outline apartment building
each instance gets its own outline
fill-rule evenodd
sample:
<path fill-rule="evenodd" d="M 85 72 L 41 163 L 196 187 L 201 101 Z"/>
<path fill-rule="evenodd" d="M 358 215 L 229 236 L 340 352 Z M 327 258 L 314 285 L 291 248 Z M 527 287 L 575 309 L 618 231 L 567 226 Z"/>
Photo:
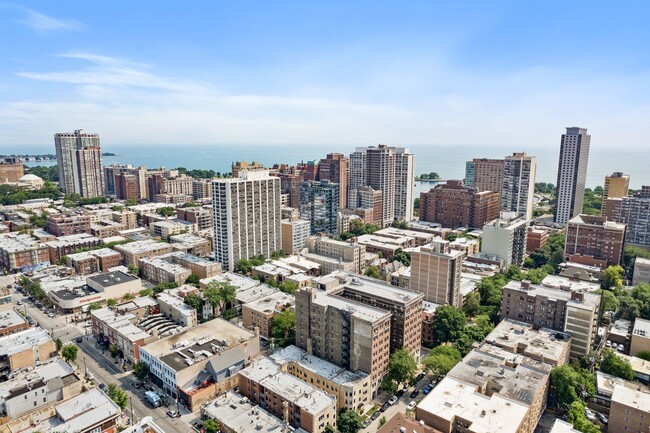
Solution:
<path fill-rule="evenodd" d="M 634 196 L 628 196 L 620 199 L 614 198 L 607 199 L 606 216 L 610 219 L 617 222 L 625 224 L 627 228 L 625 240 L 626 244 L 650 248 L 650 186 L 642 186 L 641 190 L 637 192 Z"/>
<path fill-rule="evenodd" d="M 534 285 L 527 281 L 512 281 L 503 288 L 503 294 L 500 312 L 501 318 L 507 318 L 531 324 L 536 328 L 547 328 L 565 332 L 571 335 L 571 360 L 587 354 L 592 348 L 597 332 L 598 315 L 600 303 L 600 295 L 579 290 L 574 290 L 562 288 L 553 288 L 541 285 Z"/>
<path fill-rule="evenodd" d="M 244 327 L 251 330 L 258 329 L 261 337 L 268 339 L 272 338 L 271 329 L 273 324 L 273 320 L 276 314 L 293 309 L 295 302 L 294 296 L 283 292 L 276 292 L 268 296 L 242 305 L 241 310 L 242 322 Z"/>
<path fill-rule="evenodd" d="M 140 317 L 130 313 L 122 314 L 118 313 L 107 307 L 90 311 L 91 326 L 91 330 L 97 341 L 108 347 L 115 345 L 121 350 L 124 358 L 128 363 L 133 364 L 140 361 L 139 348 L 151 342 L 156 341 L 157 337 L 137 326 Z"/>
<path fill-rule="evenodd" d="M 556 198 L 557 202 L 554 222 L 562 225 L 567 224 L 569 220 L 578 215 L 583 211 L 584 194 L 591 136 L 587 133 L 587 129 L 576 127 L 566 127 L 566 133 L 562 135 L 560 149 L 556 187 Z"/>
<path fill-rule="evenodd" d="M 622 386 L 617 386 L 612 394 L 608 430 L 612 432 L 624 432 L 645 433 L 650 430 L 650 394 L 639 390 L 632 389 Z"/>
<path fill-rule="evenodd" d="M 464 186 L 461 180 L 451 180 L 444 184 L 438 185 L 429 191 L 420 193 L 420 221 L 438 223 L 443 227 L 455 229 L 461 227 L 481 228 L 486 223 L 499 217 L 499 193 L 487 190 L 480 192 L 477 188 Z"/>
<path fill-rule="evenodd" d="M 310 222 L 310 229 L 312 234 L 317 233 L 335 234 L 337 231 L 337 213 L 339 206 L 339 185 L 326 180 L 322 181 L 308 181 L 300 183 L 300 202 L 299 206 L 301 219 L 305 220 Z"/>
<path fill-rule="evenodd" d="M 533 216 L 533 203 L 534 189 L 536 177 L 536 157 L 527 155 L 525 152 L 517 152 L 509 156 L 505 157 L 503 168 L 503 186 L 501 192 L 501 211 L 506 212 L 514 212 L 525 216 L 526 220 L 531 220 Z"/>
<path fill-rule="evenodd" d="M 118 200 L 139 200 L 139 190 L 138 179 L 135 175 L 126 173 L 118 173 L 114 175 L 114 191 L 115 195 Z"/>
<path fill-rule="evenodd" d="M 615 172 L 610 175 L 606 176 L 604 182 L 602 200 L 602 209 L 604 209 L 607 199 L 612 198 L 622 198 L 629 195 L 629 190 L 630 176 L 622 173 L 623 172 Z"/>
<path fill-rule="evenodd" d="M 311 433 L 323 433 L 327 425 L 336 428 L 336 397 L 323 391 L 285 372 L 281 371 L 277 365 L 267 358 L 262 358 L 239 372 L 240 377 L 239 392 L 261 408 L 268 411 L 278 418 L 285 419 L 292 428 L 299 428 Z"/>
<path fill-rule="evenodd" d="M 148 258 L 158 256 L 172 252 L 173 248 L 171 244 L 160 242 L 153 240 L 143 240 L 115 246 L 115 250 L 119 252 L 122 256 L 124 265 L 130 265 L 137 266 L 139 260 L 143 258 Z"/>
<path fill-rule="evenodd" d="M 339 270 L 357 273 L 362 273 L 365 268 L 365 258 L 366 250 L 365 246 L 352 242 L 339 241 L 323 236 L 311 236 L 304 241 L 309 253 L 302 255 L 306 258 L 321 265 L 321 274 L 327 274 Z"/>
<path fill-rule="evenodd" d="M 125 210 L 118 211 L 113 211 L 111 214 L 111 219 L 115 222 L 124 226 L 129 230 L 137 227 L 137 220 L 136 213 L 131 211 Z"/>
<path fill-rule="evenodd" d="M 59 184 L 62 191 L 67 194 L 77 193 L 84 197 L 95 197 L 102 196 L 105 190 L 99 136 L 98 134 L 88 134 L 81 130 L 76 130 L 72 133 L 58 133 L 54 135 L 58 170 L 59 168 Z"/>
<path fill-rule="evenodd" d="M 212 277 L 221 274 L 221 264 L 211 260 L 183 252 L 174 252 L 166 256 L 160 257 L 179 265 L 190 270 L 192 274 L 197 275 L 200 279 Z"/>
<path fill-rule="evenodd" d="M 481 252 L 490 255 L 494 255 L 505 262 L 505 268 L 513 264 L 519 266 L 523 264 L 525 256 L 527 241 L 527 230 L 528 222 L 524 217 L 512 212 L 502 212 L 499 218 L 486 224 L 483 228 L 483 234 L 481 246 Z"/>
<path fill-rule="evenodd" d="M 321 159 L 318 168 L 318 180 L 326 180 L 339 185 L 339 208 L 346 208 L 348 203 L 347 197 L 349 181 L 349 159 L 342 154 L 338 153 L 329 153 L 325 158 Z"/>
<path fill-rule="evenodd" d="M 202 200 L 207 199 L 211 197 L 211 179 L 193 179 L 193 192 L 192 197 L 193 195 L 194 200 Z"/>
<path fill-rule="evenodd" d="M 215 221 L 215 258 L 227 270 L 233 271 L 238 260 L 260 255 L 270 257 L 272 253 L 281 249 L 280 228 L 281 219 L 280 204 L 280 180 L 276 177 L 270 177 L 268 171 L 242 171 L 241 178 L 225 179 L 218 179 L 213 182 L 213 206 Z"/>
<path fill-rule="evenodd" d="M 158 301 L 160 314 L 179 325 L 188 328 L 196 327 L 198 323 L 197 311 L 185 303 L 183 298 L 171 294 L 166 292 L 158 293 L 156 300 Z"/>
<path fill-rule="evenodd" d="M 30 367 L 45 361 L 49 358 L 56 355 L 56 346 L 48 332 L 41 328 L 30 328 L 22 331 L 0 337 L 0 371 L 4 374 L 26 367 Z"/>
<path fill-rule="evenodd" d="M 632 285 L 635 286 L 642 283 L 650 283 L 650 259 L 645 259 L 640 257 L 636 257 L 634 264 L 634 270 L 633 274 Z"/>
<path fill-rule="evenodd" d="M 51 263 L 56 263 L 66 255 L 72 254 L 81 249 L 89 249 L 102 245 L 103 241 L 99 238 L 86 233 L 78 234 L 58 237 L 56 240 L 45 243 L 48 249 Z"/>
<path fill-rule="evenodd" d="M 43 266 L 47 267 L 50 263 L 50 258 L 49 251 L 46 245 L 39 242 L 26 234 L 11 233 L 0 237 L 0 264 L 2 268 L 10 272 L 15 271 L 20 271 L 25 272 Z"/>
<path fill-rule="evenodd" d="M 185 281 L 191 274 L 190 270 L 178 264 L 166 260 L 160 257 L 145 257 L 138 260 L 138 267 L 143 278 L 150 281 L 155 284 L 176 282 L 179 285 L 183 284 Z"/>
<path fill-rule="evenodd" d="M 120 265 L 122 261 L 122 257 L 120 253 L 110 248 L 103 248 L 95 250 L 66 255 L 66 263 L 68 267 L 74 268 L 76 273 L 80 275 L 86 275 L 101 272 L 108 272 L 109 269 Z"/>
<path fill-rule="evenodd" d="M 383 195 L 382 191 L 373 188 L 369 186 L 362 186 L 354 189 L 350 189 L 348 199 L 348 208 L 347 210 L 359 216 L 368 224 L 375 224 L 380 227 L 383 226 Z"/>
<path fill-rule="evenodd" d="M 549 235 L 547 230 L 539 228 L 533 227 L 528 227 L 527 239 L 526 244 L 526 251 L 531 252 L 541 248 L 547 243 Z"/>
<path fill-rule="evenodd" d="M 636 356 L 640 352 L 646 352 L 650 351 L 650 320 L 647 320 L 637 317 L 631 334 L 630 353 L 629 351 L 630 356 Z"/>
<path fill-rule="evenodd" d="M 183 208 L 181 207 L 176 209 L 178 219 L 190 222 L 196 224 L 198 231 L 207 230 L 213 230 L 214 226 L 214 217 L 212 208 L 208 206 L 204 206 L 202 207 L 195 207 Z"/>
<path fill-rule="evenodd" d="M 461 279 L 461 267 L 463 259 L 466 255 L 463 251 L 451 249 L 450 242 L 436 237 L 429 245 L 416 248 L 411 254 L 411 269 L 409 285 L 411 289 L 424 295 L 424 300 L 440 305 L 450 305 L 461 308 L 463 302 L 462 295 L 460 291 Z"/>
<path fill-rule="evenodd" d="M 591 266 L 597 266 L 603 269 L 609 266 L 621 265 L 622 261 L 625 243 L 626 225 L 612 221 L 608 221 L 606 217 L 586 215 L 581 214 L 569 220 L 567 227 L 564 255 L 568 261 L 574 261 Z"/>
<path fill-rule="evenodd" d="M 311 221 L 300 219 L 281 220 L 281 236 L 282 250 L 286 255 L 299 254 L 305 247 L 305 240 L 311 235 Z"/>
<path fill-rule="evenodd" d="M 171 236 L 181 234 L 191 234 L 197 232 L 197 225 L 194 223 L 178 219 L 174 219 L 168 220 L 154 222 L 149 225 L 152 234 L 163 239 L 167 239 Z"/>
<path fill-rule="evenodd" d="M 503 186 L 504 172 L 504 159 L 499 159 L 476 158 L 466 163 L 466 167 L 465 184 L 469 187 L 473 187 L 480 191 L 492 191 L 501 194 Z"/>
<path fill-rule="evenodd" d="M 90 233 L 90 228 L 91 218 L 86 215 L 76 215 L 54 214 L 48 215 L 46 230 L 53 235 L 58 237 L 84 233 Z"/>
<path fill-rule="evenodd" d="M 4 158 L 0 163 L 0 184 L 14 183 L 19 181 L 24 175 L 24 167 L 21 159 L 9 157 L 11 158 Z"/>
<path fill-rule="evenodd" d="M 409 221 L 413 219 L 413 194 L 415 162 L 415 156 L 406 148 L 395 148 L 380 144 L 375 147 L 358 147 L 350 156 L 350 169 L 349 186 L 350 190 L 365 186 L 369 186 L 376 190 L 382 191 L 382 212 L 383 226 L 387 226 L 395 220 Z"/>

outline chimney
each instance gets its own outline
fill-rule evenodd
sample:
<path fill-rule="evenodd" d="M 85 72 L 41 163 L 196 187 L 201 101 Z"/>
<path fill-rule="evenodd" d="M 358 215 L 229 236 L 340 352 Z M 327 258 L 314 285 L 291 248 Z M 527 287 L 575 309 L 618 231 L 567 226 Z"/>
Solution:
<path fill-rule="evenodd" d="M 581 302 L 585 301 L 584 300 L 584 292 L 582 291 L 573 291 L 571 294 L 571 300 Z"/>

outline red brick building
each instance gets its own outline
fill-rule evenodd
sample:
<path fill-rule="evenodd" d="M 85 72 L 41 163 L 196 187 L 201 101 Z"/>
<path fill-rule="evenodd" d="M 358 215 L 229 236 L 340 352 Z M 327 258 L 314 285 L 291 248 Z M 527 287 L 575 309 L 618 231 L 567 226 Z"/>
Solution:
<path fill-rule="evenodd" d="M 526 251 L 531 252 L 543 247 L 547 243 L 549 235 L 547 230 L 537 228 L 533 227 L 529 227 L 528 229 Z"/>
<path fill-rule="evenodd" d="M 626 228 L 625 224 L 609 221 L 603 216 L 579 215 L 569 221 L 567 227 L 567 236 L 564 254 L 569 260 L 602 268 L 613 265 L 620 265 L 622 261 L 625 242 Z"/>
<path fill-rule="evenodd" d="M 84 233 L 90 233 L 90 216 L 74 215 L 69 216 L 61 214 L 54 214 L 47 217 L 47 231 L 52 234 L 58 237 Z"/>

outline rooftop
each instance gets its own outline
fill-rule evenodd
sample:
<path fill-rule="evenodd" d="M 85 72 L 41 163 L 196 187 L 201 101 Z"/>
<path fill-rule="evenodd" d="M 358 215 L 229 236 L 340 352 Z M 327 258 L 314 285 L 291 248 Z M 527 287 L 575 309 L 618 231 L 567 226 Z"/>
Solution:
<path fill-rule="evenodd" d="M 38 247 L 40 243 L 26 234 L 18 235 L 12 233 L 5 236 L 0 237 L 0 249 L 1 249 L 10 253 Z"/>
<path fill-rule="evenodd" d="M 636 390 L 621 386 L 616 386 L 612 395 L 612 403 L 616 402 L 623 405 L 646 413 L 650 413 L 650 394 L 639 390 Z"/>
<path fill-rule="evenodd" d="M 242 342 L 253 339 L 255 334 L 221 319 L 214 319 L 182 332 L 148 344 L 140 349 L 160 359 L 173 369 L 178 371 L 188 366 L 186 359 L 196 358 L 192 352 L 209 352 L 199 354 L 199 356 L 204 355 L 204 359 L 214 355 L 213 346 L 226 348 L 235 346 Z"/>
<path fill-rule="evenodd" d="M 89 280 L 101 286 L 106 288 L 111 286 L 140 280 L 138 278 L 123 272 L 119 271 L 110 271 L 112 272 L 105 273 L 98 275 L 88 277 L 88 281 Z"/>
<path fill-rule="evenodd" d="M 45 244 L 50 247 L 55 248 L 63 247 L 80 243 L 91 242 L 102 242 L 99 238 L 86 233 L 77 234 L 66 236 L 59 236 L 56 240 L 47 242 Z"/>
<path fill-rule="evenodd" d="M 10 310 L 0 311 L 0 329 L 10 327 L 18 326 L 26 323 L 26 320 L 19 314 L 15 310 L 11 309 Z"/>
<path fill-rule="evenodd" d="M 45 343 L 52 340 L 49 334 L 43 329 L 39 327 L 35 328 L 32 328 L 12 334 L 0 337 L 0 356 L 9 356 Z"/>
<path fill-rule="evenodd" d="M 145 240 L 132 242 L 125 244 L 119 245 L 115 247 L 116 251 L 125 252 L 133 254 L 138 254 L 152 251 L 156 251 L 161 249 L 170 248 L 169 244 L 151 239 Z"/>
<path fill-rule="evenodd" d="M 185 227 L 194 226 L 195 224 L 194 223 L 183 220 L 177 219 L 174 219 L 170 220 L 158 221 L 151 224 L 151 225 L 155 226 L 168 228 Z"/>
<path fill-rule="evenodd" d="M 157 298 L 159 302 L 162 302 L 171 306 L 172 306 L 181 313 L 186 316 L 193 316 L 195 312 L 193 308 L 186 304 L 184 302 L 181 298 L 163 292 L 158 294 Z"/>
<path fill-rule="evenodd" d="M 356 274 L 348 273 L 341 271 L 335 271 L 327 275 L 314 279 L 315 284 L 334 280 L 338 281 L 338 285 L 332 288 L 328 288 L 326 292 L 334 294 L 339 293 L 344 290 L 348 290 L 370 294 L 374 297 L 382 299 L 391 302 L 398 301 L 404 303 L 408 303 L 415 299 L 423 299 L 423 294 L 413 291 L 397 287 L 376 279 Z"/>
<path fill-rule="evenodd" d="M 568 304 L 577 305 L 583 305 L 595 308 L 599 307 L 600 299 L 600 295 L 589 293 L 584 293 L 584 302 L 572 300 L 572 293 L 579 292 L 574 290 L 559 288 L 552 288 L 541 285 L 537 285 L 524 281 L 511 281 L 503 288 L 524 291 L 530 296 L 542 296 L 551 299 L 567 301 Z M 529 287 L 525 287 L 527 283 Z"/>
<path fill-rule="evenodd" d="M 271 313 L 275 311 L 280 311 L 288 305 L 295 305 L 295 296 L 279 291 L 268 296 L 249 303 L 245 304 L 246 307 L 259 312 L 267 313 Z"/>
<path fill-rule="evenodd" d="M 67 362 L 57 357 L 45 361 L 40 365 L 33 368 L 18 370 L 12 372 L 8 380 L 4 382 L 0 383 L 0 399 L 6 399 L 11 395 L 15 395 L 15 390 L 24 387 L 29 384 L 40 381 L 46 383 L 53 378 L 62 378 L 73 374 L 74 370 Z"/>
<path fill-rule="evenodd" d="M 569 423 L 559 419 L 556 419 L 550 432 L 548 433 L 580 433 L 578 430 L 574 429 L 572 424 Z"/>
<path fill-rule="evenodd" d="M 633 329 L 632 333 L 632 337 L 639 337 L 643 338 L 650 339 L 650 320 L 640 319 L 642 318 L 636 318 Z"/>
<path fill-rule="evenodd" d="M 313 294 L 312 302 L 317 305 L 334 307 L 339 310 L 348 311 L 351 316 L 367 321 L 373 322 L 390 319 L 391 315 L 390 312 L 370 307 L 360 303 L 348 300 L 344 298 L 319 290 L 311 289 Z"/>
<path fill-rule="evenodd" d="M 263 387 L 280 396 L 310 414 L 317 415 L 336 403 L 336 398 L 332 395 L 321 390 L 295 377 L 288 373 L 280 371 L 280 367 L 269 358 L 261 358 L 248 367 L 239 372 L 244 377 L 259 383 Z"/>
<path fill-rule="evenodd" d="M 534 330 L 532 325 L 510 319 L 503 319 L 484 340 L 484 342 L 500 347 L 510 352 L 524 355 L 553 364 L 561 364 L 564 362 L 563 357 L 566 352 L 566 348 L 570 343 L 570 336 L 564 333 L 548 329 Z"/>
<path fill-rule="evenodd" d="M 605 216 L 591 215 L 580 214 L 576 216 L 569 220 L 568 224 L 582 224 L 596 226 L 600 226 L 607 229 L 621 231 L 625 230 L 626 224 L 620 223 L 613 221 L 608 221 Z"/>
<path fill-rule="evenodd" d="M 160 257 L 164 258 L 168 258 L 174 257 L 184 261 L 196 264 L 208 264 L 213 263 L 211 264 L 218 263 L 211 260 L 191 254 L 184 252 L 173 252 L 168 255 L 162 256 Z M 199 239 L 206 240 L 201 238 Z"/>
<path fill-rule="evenodd" d="M 163 258 L 159 257 L 146 257 L 138 260 L 139 264 L 149 265 L 155 268 L 160 269 L 166 272 L 173 274 L 181 274 L 185 273 L 190 272 L 190 270 L 176 263 L 168 261 Z"/>
<path fill-rule="evenodd" d="M 417 415 L 423 410 L 445 420 L 453 425 L 456 417 L 469 421 L 472 433 L 516 433 L 527 415 L 529 406 L 504 397 L 496 392 L 490 397 L 476 391 L 476 385 L 466 383 L 451 377 L 446 377 L 417 405 Z"/>
<path fill-rule="evenodd" d="M 404 414 L 398 412 L 385 423 L 376 433 L 403 433 L 403 429 L 409 433 L 441 433 L 440 431 L 424 424 L 416 421 L 408 417 Z"/>
<path fill-rule="evenodd" d="M 246 398 L 229 390 L 227 393 L 210 402 L 205 404 L 202 409 L 209 417 L 217 420 L 226 427 L 228 431 L 239 432 L 244 432 L 254 427 L 257 432 L 262 433 L 276 433 L 282 431 L 284 424 L 282 421 L 263 409 L 253 404 Z"/>
<path fill-rule="evenodd" d="M 138 422 L 132 426 L 122 430 L 122 433 L 165 433 L 165 431 L 153 422 L 152 416 L 145 416 Z"/>
<path fill-rule="evenodd" d="M 548 275 L 543 279 L 541 284 L 546 287 L 573 291 L 580 290 L 590 292 L 601 289 L 601 285 L 596 282 L 592 282 L 574 279 L 558 275 Z"/>
<path fill-rule="evenodd" d="M 631 332 L 632 326 L 632 321 L 625 319 L 617 319 L 612 325 L 609 331 L 610 334 L 617 335 L 627 339 L 627 335 Z"/>
<path fill-rule="evenodd" d="M 276 364 L 283 365 L 289 362 L 294 362 L 298 364 L 302 367 L 334 383 L 341 385 L 349 384 L 369 378 L 367 374 L 362 372 L 354 373 L 344 368 L 307 353 L 307 352 L 295 346 L 291 345 L 272 354 L 271 357 Z"/>
<path fill-rule="evenodd" d="M 74 432 L 85 431 L 91 427 L 105 420 L 117 417 L 121 412 L 118 406 L 105 394 L 97 388 L 93 388 L 88 391 L 78 395 L 55 406 L 57 416 L 49 419 L 45 421 L 42 429 L 36 426 L 35 430 L 63 432 Z"/>

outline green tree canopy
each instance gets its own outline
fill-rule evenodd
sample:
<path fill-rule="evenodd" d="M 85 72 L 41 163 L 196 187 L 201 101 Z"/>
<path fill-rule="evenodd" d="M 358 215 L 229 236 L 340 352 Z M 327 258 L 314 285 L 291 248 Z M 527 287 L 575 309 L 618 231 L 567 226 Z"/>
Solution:
<path fill-rule="evenodd" d="M 553 368 L 550 375 L 551 387 L 553 394 L 558 405 L 563 410 L 567 410 L 572 403 L 580 399 L 580 393 L 584 392 L 591 396 L 595 393 L 595 377 L 587 371 L 578 369 L 574 369 L 571 365 L 564 365 L 562 366 Z"/>
<path fill-rule="evenodd" d="M 407 384 L 411 383 L 415 376 L 417 369 L 417 362 L 411 354 L 405 347 L 396 351 L 391 355 L 388 366 L 387 379 L 395 382 L 398 386 L 401 384 Z"/>
<path fill-rule="evenodd" d="M 423 361 L 424 367 L 436 377 L 446 375 L 461 359 L 461 353 L 453 346 L 441 345 L 432 349 L 427 357 Z"/>
<path fill-rule="evenodd" d="M 72 344 L 67 344 L 62 347 L 61 351 L 61 355 L 65 361 L 69 362 L 73 362 L 76 360 L 78 351 L 78 347 L 76 345 Z"/>
<path fill-rule="evenodd" d="M 126 392 L 122 388 L 112 382 L 107 388 L 107 395 L 119 406 L 121 410 L 124 410 L 128 404 L 129 398 Z"/>
<path fill-rule="evenodd" d="M 341 411 L 338 416 L 337 423 L 338 429 L 340 433 L 357 433 L 360 429 L 362 425 L 362 418 L 354 411 L 346 408 Z"/>
<path fill-rule="evenodd" d="M 632 380 L 636 375 L 629 362 L 619 357 L 615 352 L 610 349 L 605 349 L 602 354 L 602 358 L 600 366 L 600 370 L 605 373 L 628 380 Z"/>
<path fill-rule="evenodd" d="M 584 403 L 580 400 L 576 400 L 569 405 L 567 416 L 567 421 L 572 424 L 575 429 L 583 433 L 599 433 L 601 432 L 600 428 L 587 419 L 586 414 L 586 408 Z"/>
<path fill-rule="evenodd" d="M 149 373 L 149 367 L 146 363 L 142 362 L 138 362 L 133 364 L 133 368 L 134 376 L 141 381 L 144 381 L 147 377 Z"/>
<path fill-rule="evenodd" d="M 200 278 L 199 276 L 195 274 L 191 274 L 185 281 L 186 284 L 188 284 L 192 285 L 196 287 L 199 287 L 200 282 Z"/>
<path fill-rule="evenodd" d="M 294 295 L 298 289 L 298 288 L 297 284 L 291 281 L 283 281 L 279 286 L 279 288 L 282 292 Z"/>
<path fill-rule="evenodd" d="M 164 217 L 167 217 L 171 216 L 176 215 L 176 210 L 174 207 L 170 206 L 166 206 L 157 209 L 156 212 L 160 215 Z"/>
<path fill-rule="evenodd" d="M 95 310 L 103 308 L 99 302 L 94 302 L 90 304 L 89 303 L 88 310 L 89 312 Z"/>
<path fill-rule="evenodd" d="M 447 342 L 453 342 L 462 336 L 467 322 L 466 318 L 462 310 L 449 305 L 445 305 L 437 308 L 432 326 L 434 342 L 440 344 Z"/>
<path fill-rule="evenodd" d="M 622 289 L 623 285 L 623 278 L 625 274 L 623 267 L 616 265 L 618 266 L 608 266 L 605 270 L 603 274 L 603 288 L 617 292 Z"/>
<path fill-rule="evenodd" d="M 285 346 L 295 343 L 295 312 L 292 310 L 285 310 L 274 315 L 272 322 L 271 335 L 278 340 L 278 345 Z"/>
<path fill-rule="evenodd" d="M 220 430 L 221 426 L 213 419 L 208 419 L 203 422 L 205 433 L 216 433 Z"/>
<path fill-rule="evenodd" d="M 377 267 L 370 265 L 366 268 L 364 275 L 377 279 L 381 279 L 381 274 L 377 268 Z"/>

